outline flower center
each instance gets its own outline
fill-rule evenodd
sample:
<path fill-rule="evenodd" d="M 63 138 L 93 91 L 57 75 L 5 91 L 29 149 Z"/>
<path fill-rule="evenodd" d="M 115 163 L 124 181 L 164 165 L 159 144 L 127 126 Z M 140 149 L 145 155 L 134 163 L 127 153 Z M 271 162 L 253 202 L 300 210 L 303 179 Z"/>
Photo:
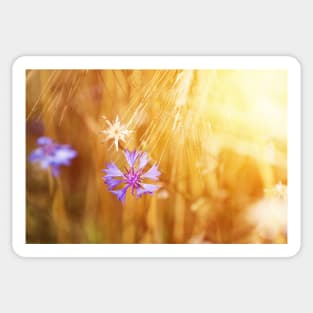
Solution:
<path fill-rule="evenodd" d="M 125 175 L 126 180 L 127 184 L 131 186 L 134 190 L 134 188 L 138 188 L 140 187 L 141 177 L 141 172 L 139 171 L 135 171 L 132 167 Z"/>
<path fill-rule="evenodd" d="M 42 148 L 45 155 L 50 156 L 54 155 L 56 149 L 56 145 L 54 144 L 50 144 L 43 146 L 43 148 Z"/>

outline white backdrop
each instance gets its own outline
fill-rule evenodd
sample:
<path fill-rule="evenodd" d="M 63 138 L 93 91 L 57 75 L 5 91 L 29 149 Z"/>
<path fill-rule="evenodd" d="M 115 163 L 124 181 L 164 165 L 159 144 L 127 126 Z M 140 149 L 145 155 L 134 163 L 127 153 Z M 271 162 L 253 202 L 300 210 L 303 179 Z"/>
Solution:
<path fill-rule="evenodd" d="M 214 4 L 208 1 L 114 1 L 110 3 L 103 1 L 19 1 L 13 0 L 0 4 L 0 91 L 1 176 L 0 245 L 0 312 L 141 312 L 309 312 L 313 310 L 312 292 L 313 282 L 313 242 L 312 179 L 312 115 L 313 48 L 309 34 L 312 24 L 310 1 L 218 1 Z M 303 164 L 302 251 L 291 259 L 179 259 L 24 259 L 17 257 L 11 249 L 11 209 L 10 205 L 11 159 L 10 151 L 11 143 L 10 117 L 11 111 L 11 65 L 16 57 L 23 55 L 77 55 L 287 55 L 296 56 L 302 64 L 303 94 L 302 112 L 303 120 Z"/>

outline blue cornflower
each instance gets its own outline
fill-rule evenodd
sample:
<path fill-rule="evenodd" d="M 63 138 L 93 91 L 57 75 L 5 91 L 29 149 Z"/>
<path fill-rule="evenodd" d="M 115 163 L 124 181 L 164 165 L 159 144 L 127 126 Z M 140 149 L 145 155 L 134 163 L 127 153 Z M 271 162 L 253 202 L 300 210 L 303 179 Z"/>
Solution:
<path fill-rule="evenodd" d="M 68 145 L 63 145 L 55 143 L 51 138 L 47 137 L 41 137 L 37 139 L 37 144 L 40 146 L 32 152 L 29 157 L 30 162 L 34 163 L 35 162 L 40 162 L 41 168 L 46 169 L 50 166 L 52 173 L 53 176 L 58 176 L 59 172 L 59 168 L 62 164 L 67 166 L 70 165 L 70 160 L 77 156 L 77 152 Z"/>
<path fill-rule="evenodd" d="M 149 160 L 148 155 L 144 152 L 140 152 L 135 150 L 131 152 L 127 150 L 124 153 L 126 159 L 129 166 L 123 173 L 114 163 L 107 164 L 107 168 L 102 171 L 107 175 L 103 176 L 104 181 L 108 186 L 109 191 L 116 195 L 120 201 L 125 202 L 127 190 L 130 189 L 133 196 L 136 190 L 136 198 L 140 197 L 144 194 L 153 194 L 160 186 L 150 184 L 143 181 L 147 179 L 150 180 L 158 180 L 160 173 L 156 164 L 153 165 L 150 169 L 146 171 L 144 170 Z M 122 189 L 114 190 L 114 188 L 122 186 Z"/>

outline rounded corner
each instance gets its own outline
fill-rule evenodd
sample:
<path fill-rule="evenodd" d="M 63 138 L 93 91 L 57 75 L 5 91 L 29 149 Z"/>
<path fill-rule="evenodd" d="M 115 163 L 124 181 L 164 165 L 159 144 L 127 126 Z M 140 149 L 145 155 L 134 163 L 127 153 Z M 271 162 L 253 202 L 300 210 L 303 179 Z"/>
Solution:
<path fill-rule="evenodd" d="M 296 257 L 300 254 L 302 250 L 302 245 L 300 241 L 298 244 L 291 247 L 290 251 L 287 256 L 288 258 L 292 258 Z"/>
<path fill-rule="evenodd" d="M 15 243 L 12 243 L 11 245 L 11 249 L 14 254 L 19 258 L 25 258 L 26 256 L 27 255 L 23 254 L 20 248 L 20 246 Z"/>
<path fill-rule="evenodd" d="M 18 56 L 13 59 L 12 66 L 11 66 L 13 70 L 22 67 L 25 63 L 25 62 L 28 58 L 28 56 L 22 55 L 23 56 Z"/>
<path fill-rule="evenodd" d="M 298 57 L 290 55 L 288 56 L 286 56 L 288 62 L 291 66 L 297 68 L 300 72 L 302 67 L 301 62 Z"/>

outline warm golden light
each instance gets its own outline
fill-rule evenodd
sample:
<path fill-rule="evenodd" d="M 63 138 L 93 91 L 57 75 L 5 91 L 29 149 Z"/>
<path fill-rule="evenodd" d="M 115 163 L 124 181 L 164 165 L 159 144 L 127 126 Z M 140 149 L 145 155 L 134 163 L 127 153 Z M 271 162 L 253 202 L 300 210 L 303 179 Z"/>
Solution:
<path fill-rule="evenodd" d="M 287 195 L 287 70 L 57 70 L 29 70 L 27 74 L 27 155 L 36 147 L 37 138 L 44 135 L 60 143 L 69 144 L 78 153 L 69 166 L 62 166 L 56 178 L 36 164 L 27 163 L 27 242 L 94 243 L 287 243 L 286 225 Z M 128 193 L 124 205 L 104 184 L 102 177 L 106 163 L 113 162 L 122 170 L 127 166 L 123 153 L 125 149 L 145 151 L 150 157 L 149 166 L 156 163 L 161 174 L 155 184 L 159 187 L 156 192 L 137 198 Z"/>

